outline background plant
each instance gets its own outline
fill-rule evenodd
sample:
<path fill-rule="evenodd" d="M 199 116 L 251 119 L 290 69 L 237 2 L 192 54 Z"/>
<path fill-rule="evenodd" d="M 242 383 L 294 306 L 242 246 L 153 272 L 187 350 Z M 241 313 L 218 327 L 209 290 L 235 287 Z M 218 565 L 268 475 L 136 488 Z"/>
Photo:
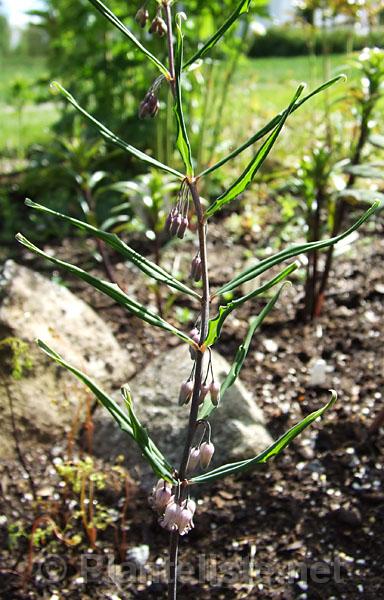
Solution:
<path fill-rule="evenodd" d="M 249 459 L 221 466 L 199 474 L 194 474 L 197 457 L 201 468 L 207 469 L 214 450 L 211 438 L 210 417 L 225 398 L 225 392 L 235 381 L 245 360 L 253 335 L 279 299 L 287 278 L 298 266 L 294 261 L 280 271 L 269 273 L 272 268 L 305 252 L 326 248 L 343 239 L 367 220 L 379 207 L 375 203 L 350 229 L 331 239 L 300 244 L 288 248 L 249 267 L 215 290 L 210 289 L 207 249 L 208 221 L 223 207 L 237 199 L 249 186 L 277 140 L 287 119 L 309 99 L 338 81 L 338 76 L 303 97 L 304 85 L 299 86 L 287 107 L 256 133 L 217 163 L 196 174 L 184 113 L 181 80 L 188 77 L 188 69 L 209 52 L 251 4 L 250 0 L 241 0 L 233 12 L 196 52 L 184 60 L 183 33 L 184 13 L 177 14 L 175 21 L 176 44 L 172 34 L 173 25 L 172 3 L 165 0 L 158 4 L 157 27 L 167 25 L 168 66 L 138 41 L 134 34 L 99 0 L 90 0 L 93 6 L 109 21 L 113 23 L 150 62 L 152 71 L 160 74 L 162 84 L 168 82 L 173 97 L 176 143 L 181 158 L 182 170 L 164 163 L 123 140 L 81 106 L 75 98 L 58 83 L 55 88 L 99 131 L 105 140 L 155 168 L 165 172 L 178 181 L 179 190 L 166 222 L 169 232 L 183 239 L 191 220 L 195 221 L 199 250 L 191 261 L 192 286 L 179 280 L 131 248 L 116 236 L 88 223 L 57 212 L 31 201 L 26 202 L 31 208 L 57 218 L 97 237 L 132 262 L 147 276 L 196 300 L 199 308 L 195 328 L 187 334 L 149 308 L 139 303 L 115 285 L 95 277 L 87 271 L 48 254 L 20 234 L 16 237 L 25 247 L 67 271 L 76 275 L 123 306 L 130 312 L 149 324 L 176 336 L 189 345 L 192 359 L 191 376 L 180 387 L 179 404 L 190 405 L 187 430 L 179 468 L 172 466 L 153 441 L 137 417 L 129 390 L 125 385 L 122 389 L 125 411 L 99 388 L 83 373 L 39 340 L 39 346 L 56 362 L 66 368 L 88 386 L 125 432 L 135 440 L 145 458 L 160 479 L 153 493 L 152 502 L 159 515 L 161 525 L 170 531 L 170 565 L 169 598 L 176 598 L 177 564 L 179 537 L 191 529 L 196 506 L 190 496 L 192 486 L 212 481 L 262 465 L 278 454 L 301 432 L 333 405 L 336 399 L 336 392 L 324 407 L 308 415 L 260 454 Z M 259 314 L 252 319 L 246 337 L 236 353 L 232 367 L 221 385 L 214 380 L 211 365 L 211 349 L 219 338 L 228 316 L 245 303 L 274 288 L 274 294 Z M 200 182 L 261 139 L 248 164 L 235 181 L 207 206 L 203 205 L 199 192 Z M 157 94 L 159 79 L 152 78 L 140 107 L 141 116 L 154 117 L 159 109 Z M 241 296 L 240 285 L 254 281 L 255 289 Z M 258 288 L 254 280 L 264 272 L 269 278 Z M 212 306 L 217 312 L 211 315 Z"/>

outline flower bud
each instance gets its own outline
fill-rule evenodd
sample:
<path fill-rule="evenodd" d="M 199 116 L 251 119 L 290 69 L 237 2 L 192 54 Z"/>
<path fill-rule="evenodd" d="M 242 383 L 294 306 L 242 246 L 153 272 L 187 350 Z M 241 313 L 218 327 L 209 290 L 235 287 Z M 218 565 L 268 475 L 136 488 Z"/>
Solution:
<path fill-rule="evenodd" d="M 197 447 L 192 447 L 189 455 L 187 468 L 189 472 L 193 472 L 195 470 L 199 463 L 200 457 L 200 449 Z"/>
<path fill-rule="evenodd" d="M 185 215 L 184 217 L 182 217 L 180 225 L 177 231 L 177 237 L 181 239 L 183 239 L 187 228 L 188 226 L 188 219 Z"/>
<path fill-rule="evenodd" d="M 200 466 L 204 469 L 206 469 L 209 465 L 211 461 L 212 457 L 214 453 L 214 447 L 213 443 L 209 442 L 203 442 L 200 447 Z"/>
<path fill-rule="evenodd" d="M 191 265 L 191 269 L 190 276 L 192 280 L 197 282 L 201 279 L 202 273 L 202 268 L 201 259 L 198 253 L 193 259 Z"/>
<path fill-rule="evenodd" d="M 178 231 L 182 221 L 182 217 L 180 213 L 177 213 L 172 219 L 171 221 L 170 232 L 171 235 L 174 236 L 176 235 Z"/>
<path fill-rule="evenodd" d="M 199 330 L 195 327 L 189 333 L 189 337 L 197 344 L 199 344 L 200 340 L 200 334 Z"/>
<path fill-rule="evenodd" d="M 172 492 L 170 486 L 163 486 L 155 492 L 153 500 L 153 508 L 159 512 L 163 512 L 168 504 L 172 497 Z"/>
<path fill-rule="evenodd" d="M 210 385 L 204 384 L 202 384 L 200 389 L 199 404 L 202 404 L 204 401 L 207 395 L 210 391 Z"/>
<path fill-rule="evenodd" d="M 179 406 L 182 406 L 186 404 L 190 401 L 193 392 L 193 388 L 194 386 L 193 381 L 187 381 L 182 384 L 180 389 L 178 402 Z"/>
<path fill-rule="evenodd" d="M 156 16 L 153 20 L 148 33 L 157 34 L 161 37 L 163 37 L 167 32 L 167 26 L 165 22 L 160 16 Z"/>
<path fill-rule="evenodd" d="M 186 504 L 187 508 L 191 511 L 192 515 L 194 515 L 196 508 L 196 502 L 194 500 L 190 499 L 189 499 Z"/>
<path fill-rule="evenodd" d="M 161 526 L 170 531 L 178 528 L 177 520 L 179 515 L 179 508 L 178 504 L 174 500 L 174 495 L 169 502 L 165 510 L 164 516 L 159 521 Z"/>
<path fill-rule="evenodd" d="M 148 117 L 152 118 L 155 117 L 159 110 L 160 106 L 159 100 L 155 94 L 151 91 L 149 91 L 144 98 L 139 107 L 139 118 L 142 119 Z"/>
<path fill-rule="evenodd" d="M 191 510 L 186 506 L 180 508 L 177 514 L 176 519 L 177 524 L 179 532 L 179 535 L 183 536 L 189 532 L 194 526 L 193 521 L 193 514 Z"/>
<path fill-rule="evenodd" d="M 200 333 L 197 328 L 195 328 L 190 331 L 189 335 L 193 341 L 197 344 L 201 343 L 200 342 Z M 196 350 L 191 346 L 189 346 L 189 350 L 190 356 L 192 360 L 196 360 Z"/>
<path fill-rule="evenodd" d="M 147 9 L 143 6 L 137 12 L 135 18 L 136 22 L 143 28 L 146 26 L 147 22 L 149 19 L 149 13 Z"/>
<path fill-rule="evenodd" d="M 170 211 L 170 212 L 167 217 L 165 222 L 164 229 L 164 230 L 169 232 L 172 221 L 173 215 L 173 211 Z"/>
<path fill-rule="evenodd" d="M 218 383 L 212 382 L 210 386 L 210 392 L 212 404 L 215 406 L 218 406 L 220 402 L 220 387 Z"/>

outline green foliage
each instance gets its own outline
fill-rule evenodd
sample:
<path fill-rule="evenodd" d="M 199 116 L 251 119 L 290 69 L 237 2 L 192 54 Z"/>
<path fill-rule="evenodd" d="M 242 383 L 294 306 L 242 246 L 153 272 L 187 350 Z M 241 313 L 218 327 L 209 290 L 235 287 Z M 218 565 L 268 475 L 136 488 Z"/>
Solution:
<path fill-rule="evenodd" d="M 29 345 L 19 338 L 13 337 L 8 337 L 0 340 L 0 354 L 6 351 L 10 351 L 10 357 L 9 359 L 12 377 L 16 380 L 20 380 L 27 372 L 31 370 L 33 366 L 33 362 L 30 356 Z"/>
<path fill-rule="evenodd" d="M 68 370 L 87 386 L 116 421 L 120 428 L 124 431 L 137 442 L 154 471 L 158 476 L 170 482 L 174 482 L 173 470 L 161 452 L 150 438 L 139 422 L 133 410 L 131 397 L 128 390 L 124 387 L 123 394 L 129 414 L 126 414 L 114 400 L 103 392 L 98 386 L 81 371 L 67 362 L 59 355 L 39 339 L 37 342 L 40 348 L 53 360 Z"/>
<path fill-rule="evenodd" d="M 210 482 L 234 474 L 244 472 L 252 468 L 258 467 L 271 459 L 281 453 L 283 449 L 287 447 L 292 441 L 296 437 L 334 405 L 337 399 L 337 395 L 335 391 L 331 389 L 331 398 L 329 402 L 319 410 L 315 411 L 306 417 L 301 421 L 286 432 L 275 442 L 260 454 L 253 458 L 225 465 L 201 475 L 191 478 L 190 483 L 195 484 Z"/>
<path fill-rule="evenodd" d="M 181 179 L 183 192 L 191 195 L 196 212 L 203 285 L 203 295 L 198 298 L 202 308 L 197 326 L 202 329 L 196 341 L 194 334 L 186 335 L 153 311 L 131 298 L 118 287 L 95 277 L 82 269 L 49 255 L 19 234 L 17 238 L 26 248 L 85 281 L 114 300 L 143 321 L 175 335 L 189 344 L 194 363 L 189 382 L 193 387 L 188 434 L 179 474 L 175 471 L 152 441 L 147 431 L 139 421 L 134 410 L 129 388 L 123 387 L 122 392 L 127 412 L 125 413 L 115 401 L 107 396 L 83 373 L 62 358 L 40 340 L 39 345 L 48 356 L 71 372 L 88 386 L 125 432 L 132 437 L 155 473 L 163 479 L 175 485 L 210 481 L 263 464 L 278 454 L 300 433 L 335 403 L 336 393 L 332 392 L 331 400 L 322 408 L 309 415 L 287 432 L 268 448 L 256 457 L 221 467 L 198 477 L 186 479 L 188 456 L 197 426 L 204 354 L 218 339 L 226 319 L 233 310 L 270 289 L 283 280 L 297 267 L 296 263 L 289 265 L 261 286 L 239 298 L 233 298 L 218 308 L 218 315 L 209 321 L 209 305 L 216 295 L 227 294 L 287 259 L 302 253 L 332 246 L 355 230 L 377 210 L 378 203 L 374 204 L 349 230 L 329 239 L 296 245 L 263 260 L 240 273 L 220 288 L 214 295 L 210 295 L 206 245 L 207 220 L 223 205 L 237 197 L 246 189 L 274 144 L 288 116 L 305 101 L 320 90 L 315 91 L 300 102 L 298 99 L 304 88 L 301 84 L 286 109 L 256 134 L 261 137 L 271 132 L 246 168 L 231 186 L 205 211 L 201 204 L 197 184 L 198 179 L 208 175 L 209 171 L 192 178 L 192 154 L 184 118 L 181 82 L 184 67 L 192 63 L 183 64 L 183 37 L 181 31 L 181 16 L 177 23 L 176 59 L 175 80 L 169 81 L 172 92 L 177 133 L 175 143 L 179 150 L 186 168 L 185 174 L 141 151 L 119 138 L 85 109 L 61 86 L 56 84 L 68 101 L 99 130 L 103 137 L 116 144 L 126 152 L 158 169 Z M 139 267 L 146 275 L 192 296 L 196 295 L 160 268 L 127 246 L 117 237 L 58 213 L 58 218 L 92 233 L 116 249 Z M 237 353 L 233 367 L 223 385 L 224 392 L 236 380 L 245 359 L 254 332 L 276 303 L 280 293 L 281 288 L 252 322 L 246 338 Z M 191 62 L 209 52 L 251 4 L 250 0 L 242 0 L 230 17 L 222 19 L 215 32 L 193 56 Z M 118 18 L 96 0 L 90 0 L 117 29 L 126 35 L 137 49 L 153 63 L 152 54 L 140 45 Z M 173 72 L 173 38 L 168 37 L 170 73 Z M 29 206 L 52 215 L 52 211 L 28 201 Z M 213 410 L 210 405 L 203 405 L 201 412 L 206 418 Z M 215 387 L 210 387 L 211 400 L 218 402 L 218 396 L 214 397 Z M 242 149 L 256 141 L 254 137 L 240 148 Z M 320 87 L 325 90 L 335 79 Z M 177 215 L 181 219 L 180 208 Z"/>
<path fill-rule="evenodd" d="M 11 34 L 10 27 L 6 16 L 0 13 L 0 57 L 3 57 L 9 54 L 10 50 L 10 46 Z"/>
<path fill-rule="evenodd" d="M 339 28 L 328 30 L 324 33 L 317 28 L 307 27 L 297 27 L 287 26 L 283 27 L 270 27 L 264 36 L 255 36 L 253 44 L 248 55 L 254 58 L 270 56 L 307 56 L 310 50 L 319 55 L 321 55 L 324 42 L 331 54 L 345 53 L 351 47 L 351 40 L 354 50 L 361 50 L 367 46 L 375 46 L 382 47 L 383 43 L 384 32 L 382 28 L 373 31 L 368 34 L 363 35 L 354 33 L 351 29 Z"/>

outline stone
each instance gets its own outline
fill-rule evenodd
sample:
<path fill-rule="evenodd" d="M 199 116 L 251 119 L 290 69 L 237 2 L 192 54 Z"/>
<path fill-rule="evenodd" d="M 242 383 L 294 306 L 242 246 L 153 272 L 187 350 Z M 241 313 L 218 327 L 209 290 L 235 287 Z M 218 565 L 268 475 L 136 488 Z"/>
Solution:
<path fill-rule="evenodd" d="M 133 378 L 130 383 L 134 409 L 143 425 L 147 428 L 149 434 L 171 463 L 178 466 L 183 445 L 190 405 L 179 407 L 177 402 L 180 384 L 188 378 L 192 365 L 187 344 L 174 348 L 150 362 L 144 370 Z M 235 383 L 226 393 L 219 406 L 210 419 L 212 427 L 212 440 L 215 446 L 215 452 L 211 466 L 218 466 L 228 461 L 252 457 L 273 442 L 266 428 L 263 414 L 256 401 L 238 378 Z M 138 453 L 134 450 L 134 444 L 114 423 L 108 414 L 98 411 L 95 423 L 95 449 L 98 454 L 106 456 L 111 460 L 123 453 L 127 458 L 129 467 L 137 464 Z M 222 382 L 231 367 L 226 360 L 213 350 L 212 356 L 215 380 Z M 144 474 L 146 470 L 142 459 L 139 469 Z"/>
<path fill-rule="evenodd" d="M 23 266 L 9 260 L 3 266 L 0 272 L 0 344 L 2 348 L 1 359 L 3 383 L 0 387 L 0 425 L 2 434 L 0 438 L 0 458 L 6 459 L 13 456 L 14 441 L 12 435 L 10 413 L 10 397 L 12 402 L 20 438 L 26 451 L 36 440 L 52 443 L 63 440 L 63 432 L 78 426 L 85 403 L 93 404 L 94 398 L 74 377 L 47 357 L 36 345 L 35 339 L 39 338 L 70 362 L 85 372 L 107 391 L 117 388 L 132 377 L 134 370 L 129 354 L 121 348 L 105 322 L 84 302 L 64 287 Z M 4 377 L 5 366 L 9 366 L 10 352 L 6 357 L 7 348 L 3 341 L 8 338 L 16 338 L 26 343 L 28 357 L 33 367 L 16 382 L 9 373 Z"/>

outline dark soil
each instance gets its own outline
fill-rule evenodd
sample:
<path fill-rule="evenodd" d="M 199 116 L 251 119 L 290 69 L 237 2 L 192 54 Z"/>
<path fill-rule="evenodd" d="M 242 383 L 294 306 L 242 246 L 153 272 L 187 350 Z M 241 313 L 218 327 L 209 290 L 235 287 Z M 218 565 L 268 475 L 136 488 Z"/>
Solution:
<path fill-rule="evenodd" d="M 336 406 L 302 435 L 277 459 L 260 469 L 211 487 L 201 488 L 194 530 L 181 541 L 181 569 L 179 592 L 180 599 L 342 599 L 379 600 L 384 594 L 382 567 L 384 559 L 383 429 L 376 420 L 384 406 L 383 389 L 384 283 L 383 276 L 384 242 L 375 234 L 338 258 L 329 297 L 322 316 L 313 324 L 305 324 L 295 318 L 300 300 L 298 283 L 289 290 L 253 342 L 241 376 L 264 411 L 271 432 L 275 438 L 314 409 L 321 407 L 329 396 L 328 386 L 340 392 Z M 134 475 L 94 460 L 94 469 L 105 474 L 107 485 L 96 497 L 110 512 L 110 523 L 98 535 L 94 550 L 90 551 L 79 516 L 75 524 L 68 525 L 71 512 L 78 509 L 76 495 L 64 489 L 53 465 L 68 451 L 63 441 L 54 449 L 31 448 L 24 454 L 40 497 L 35 503 L 24 471 L 19 463 L 2 466 L 0 536 L 2 547 L 0 597 L 10 599 L 164 598 L 167 537 L 148 506 L 146 490 L 142 490 Z M 107 319 L 118 338 L 132 353 L 138 370 L 173 342 L 159 331 L 148 328 L 75 280 L 69 284 Z M 10 536 L 10 524 L 21 523 L 28 535 L 36 516 L 49 513 L 60 529 L 67 525 L 64 536 L 67 540 L 77 532 L 83 535 L 83 543 L 70 547 L 51 533 L 31 552 L 24 534 Z M 245 335 L 249 314 L 256 314 L 261 304 L 253 303 L 233 316 L 217 347 L 229 361 Z M 216 283 L 238 268 L 243 259 L 244 245 L 236 252 L 213 231 L 213 249 L 221 261 L 215 268 Z M 154 292 L 135 282 L 134 273 L 122 265 L 115 265 L 121 283 L 143 301 L 155 303 Z M 308 387 L 308 373 L 314 360 L 323 358 L 329 367 L 328 380 L 321 389 Z M 81 265 L 88 247 L 71 241 L 56 251 Z M 149 546 L 149 560 L 134 574 L 132 550 L 142 545 Z"/>

